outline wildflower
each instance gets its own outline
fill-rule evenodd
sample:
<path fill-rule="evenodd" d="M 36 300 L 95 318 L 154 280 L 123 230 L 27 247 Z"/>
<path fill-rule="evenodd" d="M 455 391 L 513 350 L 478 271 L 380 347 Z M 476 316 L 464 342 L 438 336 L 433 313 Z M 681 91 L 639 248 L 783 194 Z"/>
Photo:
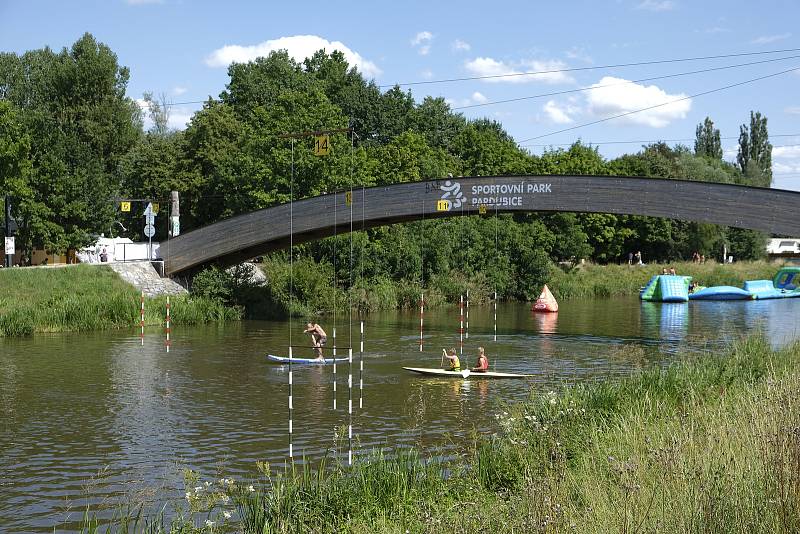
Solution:
<path fill-rule="evenodd" d="M 556 405 L 557 402 L 555 398 L 553 397 L 551 397 L 549 401 L 550 404 L 552 405 Z"/>
<path fill-rule="evenodd" d="M 223 517 L 226 519 L 230 519 L 231 517 L 231 513 L 227 511 L 223 511 Z"/>
<path fill-rule="evenodd" d="M 191 491 L 187 491 L 185 494 L 187 501 L 191 500 L 192 495 Z"/>
<path fill-rule="evenodd" d="M 249 485 L 251 486 L 248 486 L 248 491 L 251 492 L 255 492 L 254 486 L 253 485 Z"/>
<path fill-rule="evenodd" d="M 206 488 L 210 487 L 211 483 L 208 481 L 206 481 L 205 480 L 204 485 Z"/>
<path fill-rule="evenodd" d="M 205 521 L 205 525 L 208 527 L 213 527 L 214 523 L 214 522 L 208 519 Z"/>
<path fill-rule="evenodd" d="M 194 491 L 197 493 L 199 493 L 203 491 L 203 487 L 202 486 L 198 486 L 194 488 Z"/>
<path fill-rule="evenodd" d="M 223 504 L 227 504 L 228 503 L 230 499 L 229 496 L 225 495 L 223 495 L 221 499 Z"/>

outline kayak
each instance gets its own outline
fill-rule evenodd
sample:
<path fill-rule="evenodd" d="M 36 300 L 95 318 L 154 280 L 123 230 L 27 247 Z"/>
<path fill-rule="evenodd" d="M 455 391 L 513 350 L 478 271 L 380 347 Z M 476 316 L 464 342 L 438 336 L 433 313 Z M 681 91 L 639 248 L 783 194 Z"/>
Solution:
<path fill-rule="evenodd" d="M 314 358 L 298 358 L 294 357 L 292 358 L 268 354 L 267 357 L 269 361 L 280 363 L 307 364 L 316 364 L 320 365 L 329 364 L 334 364 L 334 358 L 327 358 L 323 360 L 319 360 Z M 336 358 L 335 363 L 340 363 L 348 362 L 348 358 Z"/>
<path fill-rule="evenodd" d="M 460 371 L 453 371 L 434 368 L 423 368 L 403 367 L 403 369 L 416 373 L 428 376 L 457 377 L 465 379 L 470 378 L 529 378 L 535 375 L 495 372 L 490 371 L 486 372 L 475 372 L 467 369 Z"/>

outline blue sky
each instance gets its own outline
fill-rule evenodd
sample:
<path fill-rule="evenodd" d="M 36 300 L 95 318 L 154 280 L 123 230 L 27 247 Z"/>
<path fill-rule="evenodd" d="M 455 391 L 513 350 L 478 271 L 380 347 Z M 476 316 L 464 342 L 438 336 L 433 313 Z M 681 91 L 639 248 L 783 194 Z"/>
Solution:
<path fill-rule="evenodd" d="M 593 67 L 589 70 L 410 86 L 415 97 L 442 96 L 458 107 L 597 86 L 590 90 L 463 109 L 467 117 L 489 117 L 500 121 L 517 140 L 537 152 L 546 144 L 561 145 L 580 139 L 598 144 L 607 158 L 638 149 L 641 141 L 693 139 L 695 126 L 709 114 L 721 131 L 727 160 L 734 159 L 739 125 L 749 120 L 750 109 L 767 115 L 774 149 L 775 187 L 800 190 L 800 134 L 800 110 L 800 70 L 703 96 L 674 100 L 800 66 L 800 51 L 632 67 L 596 68 L 605 65 L 702 56 L 800 49 L 800 3 L 793 1 L 731 1 L 645 0 L 526 2 L 220 2 L 180 0 L 0 1 L 0 50 L 20 53 L 47 45 L 56 49 L 69 45 L 87 31 L 110 46 L 131 70 L 129 96 L 140 99 L 143 92 L 165 93 L 174 103 L 217 97 L 227 82 L 226 64 L 232 60 L 246 60 L 271 49 L 284 47 L 298 57 L 318 46 L 339 47 L 381 85 L 464 77 Z M 793 56 L 799 57 L 699 74 L 632 83 L 636 80 Z M 177 105 L 172 108 L 172 125 L 181 128 L 199 105 Z M 561 133 L 552 133 L 638 109 L 673 102 L 669 105 Z M 602 144 L 615 141 L 638 141 L 632 143 Z"/>

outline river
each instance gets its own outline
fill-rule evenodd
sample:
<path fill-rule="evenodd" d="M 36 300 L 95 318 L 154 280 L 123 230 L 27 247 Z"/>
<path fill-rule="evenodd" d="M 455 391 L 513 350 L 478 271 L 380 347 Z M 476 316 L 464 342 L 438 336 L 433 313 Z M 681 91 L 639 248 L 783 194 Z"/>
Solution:
<path fill-rule="evenodd" d="M 171 352 L 165 353 L 162 330 L 148 329 L 143 348 L 136 330 L 38 336 L 0 340 L 0 532 L 48 532 L 75 527 L 87 505 L 107 512 L 119 498 L 149 499 L 153 495 L 181 495 L 183 467 L 191 467 L 207 477 L 245 477 L 253 474 L 257 459 L 281 466 L 287 457 L 287 367 L 268 363 L 265 353 L 286 355 L 290 325 L 286 322 L 246 321 L 230 324 L 174 328 Z M 734 338 L 761 329 L 773 345 L 780 346 L 800 336 L 800 299 L 742 302 L 641 303 L 634 297 L 563 302 L 559 314 L 531 314 L 527 304 L 501 304 L 498 309 L 498 340 L 493 341 L 493 314 L 490 306 L 471 306 L 469 337 L 464 343 L 465 363 L 473 366 L 478 345 L 485 346 L 493 370 L 535 374 L 534 380 L 470 381 L 419 377 L 400 369 L 404 366 L 439 367 L 442 347 L 458 347 L 458 308 L 425 311 L 425 352 L 419 353 L 419 316 L 413 312 L 387 312 L 365 316 L 364 393 L 358 391 L 358 318 L 353 318 L 355 457 L 375 447 L 419 446 L 443 455 L 460 446 L 473 430 L 492 432 L 493 416 L 503 405 L 566 384 L 618 375 L 651 363 L 666 363 L 686 352 L 714 352 Z M 329 454 L 336 441 L 345 457 L 348 396 L 346 364 L 337 366 L 337 411 L 333 410 L 333 375 L 331 366 L 294 366 L 294 444 L 296 457 L 312 461 Z M 337 346 L 350 346 L 349 318 L 337 317 Z M 290 324 L 294 345 L 307 344 L 300 321 Z M 329 317 L 321 321 L 332 343 L 333 320 Z M 308 357 L 311 349 L 296 349 Z"/>

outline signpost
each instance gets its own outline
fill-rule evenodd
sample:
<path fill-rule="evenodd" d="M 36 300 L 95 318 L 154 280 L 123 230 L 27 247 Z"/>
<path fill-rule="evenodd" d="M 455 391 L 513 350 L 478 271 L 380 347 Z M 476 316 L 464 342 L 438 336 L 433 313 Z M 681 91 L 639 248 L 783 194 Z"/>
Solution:
<path fill-rule="evenodd" d="M 148 259 L 152 261 L 152 238 L 155 234 L 155 229 L 154 225 L 155 221 L 155 215 L 152 202 L 148 204 L 143 214 L 145 218 L 144 234 L 148 239 Z"/>

